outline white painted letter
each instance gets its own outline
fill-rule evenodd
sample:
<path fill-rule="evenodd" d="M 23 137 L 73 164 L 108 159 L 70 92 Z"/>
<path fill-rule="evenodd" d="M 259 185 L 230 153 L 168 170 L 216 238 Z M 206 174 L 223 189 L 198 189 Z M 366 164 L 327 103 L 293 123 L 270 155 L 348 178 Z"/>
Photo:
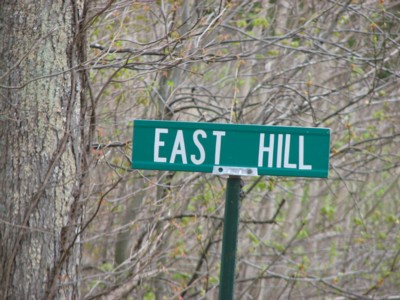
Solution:
<path fill-rule="evenodd" d="M 168 133 L 168 129 L 164 128 L 156 128 L 155 131 L 154 151 L 154 162 L 165 162 L 168 160 L 164 157 L 159 157 L 159 149 L 160 147 L 165 145 L 165 142 L 161 141 L 160 140 L 160 134 L 164 133 Z"/>
<path fill-rule="evenodd" d="M 215 156 L 215 165 L 218 165 L 220 163 L 220 159 L 221 143 L 221 137 L 226 135 L 224 131 L 213 131 L 213 135 L 217 136 L 216 137 L 216 141 Z"/>
<path fill-rule="evenodd" d="M 200 154 L 199 160 L 198 158 L 197 160 L 195 156 L 193 153 L 190 157 L 192 163 L 198 165 L 203 163 L 205 159 L 205 153 L 203 145 L 200 142 L 198 137 L 200 134 L 202 138 L 206 138 L 207 136 L 204 130 L 196 130 L 193 134 L 193 139 L 194 143 L 198 149 Z"/>
<path fill-rule="evenodd" d="M 291 138 L 290 134 L 286 134 L 285 140 L 285 144 L 284 161 L 284 168 L 290 168 L 294 169 L 298 167 L 297 166 L 296 164 L 291 164 L 289 163 L 290 147 L 290 138 Z"/>
<path fill-rule="evenodd" d="M 277 155 L 277 159 L 276 166 L 277 168 L 281 168 L 282 162 L 282 156 L 283 140 L 283 136 L 282 134 L 278 134 L 278 140 Z"/>
<path fill-rule="evenodd" d="M 304 165 L 304 136 L 299 136 L 299 169 L 302 170 L 311 170 L 312 168 L 312 166 L 310 165 Z"/>
<path fill-rule="evenodd" d="M 265 134 L 261 132 L 260 137 L 259 149 L 258 162 L 258 167 L 262 167 L 263 165 L 263 160 L 264 152 L 268 152 L 268 167 L 271 168 L 272 168 L 273 164 L 273 160 L 274 142 L 274 134 L 270 134 L 269 145 L 270 146 L 266 147 L 264 145 Z"/>
<path fill-rule="evenodd" d="M 187 160 L 185 146 L 182 130 L 178 130 L 177 133 L 172 151 L 170 161 L 170 163 L 175 163 L 176 155 L 181 155 L 182 161 L 183 164 L 187 164 Z"/>

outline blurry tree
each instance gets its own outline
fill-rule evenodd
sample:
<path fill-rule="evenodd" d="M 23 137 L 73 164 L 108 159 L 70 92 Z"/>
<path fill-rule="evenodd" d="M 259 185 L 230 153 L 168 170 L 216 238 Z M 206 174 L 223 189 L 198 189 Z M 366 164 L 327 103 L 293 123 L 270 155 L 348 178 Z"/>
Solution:
<path fill-rule="evenodd" d="M 82 30 L 85 13 L 83 5 L 80 1 L 16 1 L 0 0 L 0 179 L 0 299 L 52 299 L 56 298 L 79 299 L 79 263 L 80 251 L 79 238 L 84 198 L 84 181 L 87 165 L 85 154 L 88 144 L 86 121 L 85 72 L 82 67 L 86 59 L 85 35 Z"/>

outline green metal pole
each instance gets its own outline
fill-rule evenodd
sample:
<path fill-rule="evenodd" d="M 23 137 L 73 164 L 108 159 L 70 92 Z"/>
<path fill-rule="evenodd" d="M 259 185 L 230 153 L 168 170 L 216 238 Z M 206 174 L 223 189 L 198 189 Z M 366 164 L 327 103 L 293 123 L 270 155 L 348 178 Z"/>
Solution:
<path fill-rule="evenodd" d="M 236 262 L 237 239 L 238 233 L 239 214 L 240 184 L 241 180 L 239 176 L 229 176 L 227 183 L 225 206 L 223 237 L 222 246 L 220 279 L 219 300 L 233 300 L 234 292 L 235 266 Z"/>

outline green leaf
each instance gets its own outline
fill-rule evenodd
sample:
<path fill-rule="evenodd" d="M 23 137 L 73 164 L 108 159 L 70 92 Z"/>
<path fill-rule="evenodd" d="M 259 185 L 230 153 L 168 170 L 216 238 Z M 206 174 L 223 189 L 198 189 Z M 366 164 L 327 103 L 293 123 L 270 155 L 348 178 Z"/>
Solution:
<path fill-rule="evenodd" d="M 269 23 L 267 19 L 265 18 L 256 18 L 253 20 L 253 24 L 256 28 L 257 26 L 260 27 L 267 28 L 269 25 Z"/>
<path fill-rule="evenodd" d="M 300 44 L 298 40 L 294 40 L 296 41 L 292 41 L 290 45 L 292 46 L 290 47 L 297 48 L 298 48 Z"/>
<path fill-rule="evenodd" d="M 298 238 L 301 239 L 307 238 L 308 236 L 308 231 L 306 229 L 302 229 L 298 234 Z"/>
<path fill-rule="evenodd" d="M 252 242 L 253 246 L 257 247 L 258 245 L 259 247 L 260 241 L 253 233 L 249 232 L 247 235 L 247 236 Z"/>
<path fill-rule="evenodd" d="M 107 262 L 103 264 L 98 268 L 104 272 L 109 272 L 113 270 L 113 265 L 111 263 Z"/>
<path fill-rule="evenodd" d="M 350 37 L 347 42 L 349 48 L 353 48 L 353 47 L 356 43 L 356 41 L 354 37 Z"/>
<path fill-rule="evenodd" d="M 168 80 L 167 83 L 168 86 L 172 88 L 174 88 L 174 82 L 172 80 Z"/>
<path fill-rule="evenodd" d="M 247 26 L 247 21 L 243 19 L 244 20 L 240 20 L 236 21 L 236 25 L 241 28 L 243 28 Z"/>
<path fill-rule="evenodd" d="M 355 225 L 360 226 L 364 224 L 362 220 L 363 219 L 361 219 L 357 217 L 353 220 L 355 224 Z"/>
<path fill-rule="evenodd" d="M 321 209 L 320 211 L 322 215 L 324 215 L 328 217 L 329 218 L 333 217 L 334 214 L 336 209 L 334 207 L 329 204 L 325 204 Z"/>
<path fill-rule="evenodd" d="M 143 295 L 143 300 L 155 300 L 156 298 L 156 296 L 154 292 L 151 291 L 147 292 L 147 293 Z"/>

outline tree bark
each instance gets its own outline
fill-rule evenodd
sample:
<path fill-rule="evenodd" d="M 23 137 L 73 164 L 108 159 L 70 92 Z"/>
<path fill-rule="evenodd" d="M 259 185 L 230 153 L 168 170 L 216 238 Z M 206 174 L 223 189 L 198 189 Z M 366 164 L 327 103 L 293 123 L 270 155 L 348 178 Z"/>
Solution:
<path fill-rule="evenodd" d="M 80 230 L 79 224 L 82 213 L 82 183 L 84 175 L 83 150 L 84 136 L 82 127 L 84 119 L 84 73 L 79 70 L 85 58 L 84 35 L 80 30 L 85 15 L 83 1 L 73 0 L 66 1 L 24 0 L 17 1 L 0 0 L 0 186 L 0 299 L 50 299 L 57 298 L 74 299 L 79 298 L 78 285 L 79 280 L 78 273 L 80 250 L 77 242 Z"/>

